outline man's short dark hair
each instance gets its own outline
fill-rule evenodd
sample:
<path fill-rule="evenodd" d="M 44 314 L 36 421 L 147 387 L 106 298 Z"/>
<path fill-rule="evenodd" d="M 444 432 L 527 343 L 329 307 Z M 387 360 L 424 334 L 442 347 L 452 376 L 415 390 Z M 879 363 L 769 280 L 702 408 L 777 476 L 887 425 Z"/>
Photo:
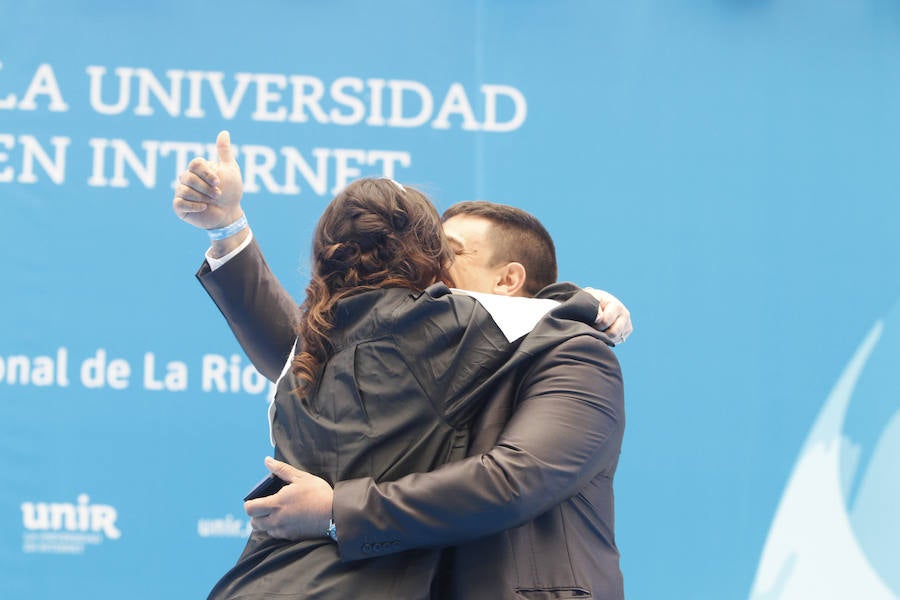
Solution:
<path fill-rule="evenodd" d="M 537 218 L 523 210 L 511 206 L 484 201 L 466 201 L 455 204 L 445 211 L 442 216 L 443 222 L 458 215 L 481 217 L 491 222 L 493 226 L 492 236 L 493 254 L 490 261 L 492 266 L 503 263 L 518 262 L 524 266 L 526 272 L 525 293 L 532 296 L 548 285 L 555 283 L 557 278 L 557 267 L 554 243 L 548 232 Z"/>

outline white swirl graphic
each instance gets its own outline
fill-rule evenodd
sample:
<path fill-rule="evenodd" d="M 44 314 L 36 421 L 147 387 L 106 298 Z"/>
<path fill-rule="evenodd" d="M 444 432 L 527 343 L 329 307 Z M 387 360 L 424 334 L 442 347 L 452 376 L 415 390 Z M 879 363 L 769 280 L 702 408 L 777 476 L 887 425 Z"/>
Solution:
<path fill-rule="evenodd" d="M 859 466 L 860 446 L 843 433 L 847 410 L 861 374 L 882 336 L 885 324 L 880 320 L 863 341 L 826 401 L 811 430 L 788 482 L 768 535 L 750 595 L 750 600 L 898 600 L 897 582 L 899 563 L 889 569 L 885 559 L 895 560 L 899 543 L 890 532 L 878 527 L 897 527 L 900 508 L 896 503 L 900 469 L 897 464 L 900 453 L 900 413 L 895 412 L 883 430 L 862 475 L 852 509 L 847 506 L 848 488 Z"/>

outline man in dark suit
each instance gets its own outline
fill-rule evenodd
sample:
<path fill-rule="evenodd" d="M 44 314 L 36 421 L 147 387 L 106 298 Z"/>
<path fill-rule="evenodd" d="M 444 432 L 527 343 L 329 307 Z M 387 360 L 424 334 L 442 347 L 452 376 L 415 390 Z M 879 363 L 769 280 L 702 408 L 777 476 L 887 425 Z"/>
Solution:
<path fill-rule="evenodd" d="M 333 490 L 324 480 L 267 458 L 268 468 L 291 484 L 273 497 L 249 501 L 246 507 L 256 526 L 275 536 L 296 539 L 333 535 L 343 560 L 354 560 L 421 547 L 446 547 L 443 571 L 434 586 L 434 597 L 469 598 L 623 598 L 623 589 L 614 534 L 612 485 L 624 429 L 623 391 L 618 362 L 596 334 L 574 336 L 524 362 L 518 370 L 495 381 L 492 398 L 474 426 L 466 458 L 429 473 L 415 474 L 388 483 L 365 479 L 338 482 Z M 458 286 L 488 293 L 513 296 L 532 295 L 556 279 L 552 242 L 543 229 L 520 219 L 520 212 L 486 203 L 468 203 L 447 212 L 445 228 L 457 255 L 452 274 Z M 233 172 L 227 151 L 218 165 L 193 162 L 177 191 L 174 208 L 181 218 L 210 230 L 236 221 Z M 280 315 L 257 315 L 256 321 L 284 325 L 294 307 L 276 281 L 260 280 L 250 295 L 222 294 L 225 274 L 206 268 L 200 278 L 229 320 L 264 306 L 279 307 Z M 262 357 L 266 333 L 257 327 L 234 327 L 241 343 L 256 363 L 276 365 L 281 357 Z M 237 252 L 250 233 L 214 240 L 210 260 Z M 626 315 L 617 335 L 620 341 L 631 328 Z"/>

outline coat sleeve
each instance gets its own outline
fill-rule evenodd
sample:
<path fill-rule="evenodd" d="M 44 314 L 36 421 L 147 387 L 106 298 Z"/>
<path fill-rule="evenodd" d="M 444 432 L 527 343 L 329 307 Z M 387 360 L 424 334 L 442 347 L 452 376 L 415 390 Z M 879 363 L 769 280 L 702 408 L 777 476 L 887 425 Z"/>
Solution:
<path fill-rule="evenodd" d="M 605 473 L 612 477 L 617 462 L 624 428 L 624 405 L 621 372 L 615 356 L 596 336 L 581 335 L 566 340 L 537 359 L 522 380 L 518 406 L 495 446 L 485 453 L 443 466 L 433 472 L 410 475 L 392 482 L 377 483 L 369 478 L 340 482 L 336 485 L 333 509 L 342 560 L 351 560 L 415 548 L 453 545 L 523 524 L 577 493 L 594 477 Z"/>
<path fill-rule="evenodd" d="M 242 348 L 258 371 L 271 381 L 277 380 L 292 349 L 295 338 L 294 327 L 299 314 L 298 306 L 271 271 L 262 254 L 255 238 L 249 246 L 213 272 L 205 261 L 196 276 L 223 315 Z"/>

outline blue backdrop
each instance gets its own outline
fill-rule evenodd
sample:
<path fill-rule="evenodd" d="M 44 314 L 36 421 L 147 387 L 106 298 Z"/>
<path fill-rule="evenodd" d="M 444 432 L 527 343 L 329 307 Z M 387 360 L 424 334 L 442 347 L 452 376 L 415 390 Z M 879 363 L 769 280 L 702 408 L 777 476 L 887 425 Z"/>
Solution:
<path fill-rule="evenodd" d="M 265 386 L 192 276 L 206 247 L 205 235 L 178 221 L 170 209 L 175 175 L 224 128 L 231 130 L 248 186 L 244 208 L 277 273 L 299 299 L 305 285 L 310 229 L 336 188 L 356 176 L 388 174 L 426 190 L 440 207 L 475 198 L 515 204 L 540 216 L 557 241 L 562 279 L 612 290 L 632 309 L 636 332 L 617 352 L 625 373 L 628 426 L 617 481 L 617 531 L 628 598 L 900 598 L 899 394 L 900 205 L 896 195 L 900 105 L 900 6 L 889 0 L 775 2 L 770 0 L 488 2 L 332 1 L 81 3 L 0 0 L 0 199 L 2 203 L 0 332 L 0 591 L 2 598 L 201 598 L 238 555 L 248 526 L 240 498 L 262 474 L 267 445 Z"/>

